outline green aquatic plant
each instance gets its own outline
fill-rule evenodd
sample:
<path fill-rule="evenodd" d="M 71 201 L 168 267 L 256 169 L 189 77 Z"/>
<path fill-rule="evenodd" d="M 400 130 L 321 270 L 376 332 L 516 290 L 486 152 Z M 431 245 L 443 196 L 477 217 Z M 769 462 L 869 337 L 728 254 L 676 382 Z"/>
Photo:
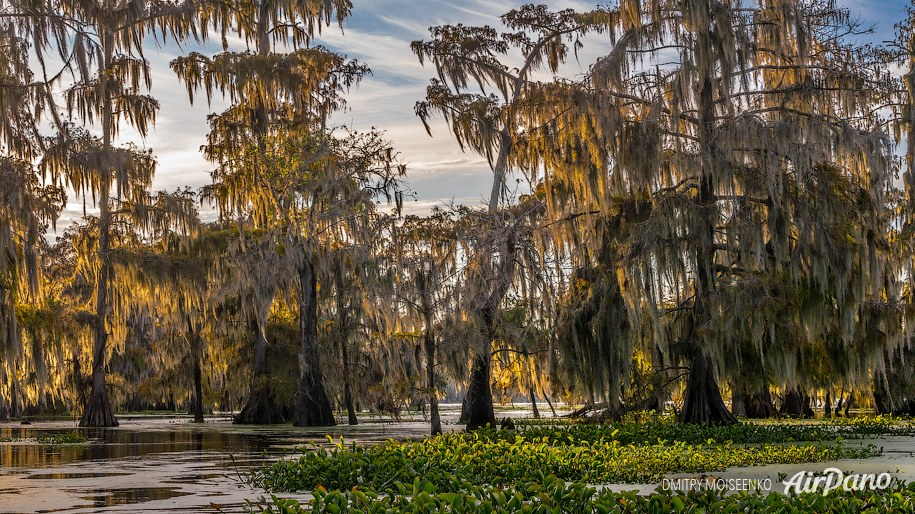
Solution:
<path fill-rule="evenodd" d="M 539 480 L 521 483 L 505 488 L 490 486 L 470 486 L 457 492 L 437 492 L 431 482 L 417 478 L 410 484 L 398 484 L 396 493 L 385 494 L 359 489 L 340 491 L 317 490 L 310 501 L 302 501 L 272 496 L 247 505 L 250 512 L 277 513 L 335 513 L 343 512 L 373 514 L 440 513 L 491 513 L 495 514 L 572 512 L 583 513 L 661 513 L 680 512 L 703 513 L 736 512 L 800 514 L 811 512 L 835 514 L 852 513 L 915 512 L 915 485 L 898 483 L 886 491 L 835 491 L 827 495 L 812 493 L 789 495 L 774 492 L 767 494 L 744 492 L 729 495 L 715 491 L 661 492 L 642 496 L 634 492 L 614 492 L 575 482 L 568 483 L 553 476 L 546 476 Z"/>
<path fill-rule="evenodd" d="M 88 442 L 89 438 L 81 434 L 75 433 L 48 433 L 46 434 L 38 434 L 34 439 L 39 445 L 54 445 L 77 444 L 84 444 Z"/>
<path fill-rule="evenodd" d="M 534 480 L 544 474 L 552 474 L 562 479 L 592 483 L 642 483 L 659 481 L 666 473 L 720 471 L 732 466 L 749 466 L 778 463 L 820 462 L 844 458 L 865 458 L 880 453 L 875 447 L 846 447 L 841 442 L 786 445 L 769 443 L 736 445 L 729 442 L 719 443 L 713 438 L 694 443 L 660 439 L 625 442 L 615 439 L 621 433 L 616 430 L 602 435 L 589 426 L 571 429 L 557 429 L 551 432 L 482 430 L 475 433 L 455 433 L 417 441 L 392 441 L 369 447 L 338 444 L 330 449 L 317 446 L 301 449 L 298 457 L 284 459 L 266 466 L 252 475 L 252 482 L 271 491 L 291 491 L 314 490 L 320 487 L 330 490 L 346 490 L 365 487 L 385 493 L 395 491 L 395 483 L 411 483 L 418 478 L 432 484 L 437 492 L 456 492 L 470 485 L 501 485 Z"/>

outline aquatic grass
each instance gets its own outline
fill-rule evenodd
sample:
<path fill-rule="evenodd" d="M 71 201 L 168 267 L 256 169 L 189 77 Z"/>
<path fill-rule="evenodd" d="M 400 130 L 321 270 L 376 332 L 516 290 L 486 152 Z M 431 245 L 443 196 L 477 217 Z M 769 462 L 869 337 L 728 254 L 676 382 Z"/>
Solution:
<path fill-rule="evenodd" d="M 34 437 L 34 440 L 41 445 L 58 445 L 83 444 L 88 442 L 89 438 L 81 434 L 75 433 L 51 433 L 49 434 L 41 434 Z"/>
<path fill-rule="evenodd" d="M 880 453 L 875 447 L 846 447 L 839 442 L 831 443 L 734 445 L 730 443 L 718 443 L 710 439 L 699 444 L 660 440 L 635 444 L 614 439 L 619 433 L 601 437 L 591 431 L 559 429 L 557 433 L 536 436 L 530 431 L 499 431 L 487 430 L 449 434 L 417 441 L 402 442 L 392 441 L 369 447 L 338 444 L 330 449 L 318 446 L 302 449 L 298 457 L 284 459 L 266 466 L 251 476 L 252 482 L 271 491 L 300 491 L 320 488 L 342 490 L 362 487 L 383 492 L 394 492 L 396 483 L 412 483 L 417 477 L 433 484 L 437 492 L 455 492 L 471 485 L 499 485 L 529 481 L 549 473 L 561 479 L 594 483 L 634 483 L 657 482 L 665 473 L 720 471 L 732 466 L 818 462 L 846 458 L 866 458 Z"/>

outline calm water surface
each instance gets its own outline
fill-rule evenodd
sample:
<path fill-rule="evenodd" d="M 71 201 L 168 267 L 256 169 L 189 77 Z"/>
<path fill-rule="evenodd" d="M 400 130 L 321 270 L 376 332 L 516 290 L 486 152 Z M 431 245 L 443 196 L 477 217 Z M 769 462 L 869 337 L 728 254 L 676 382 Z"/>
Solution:
<path fill-rule="evenodd" d="M 268 493 L 244 483 L 243 476 L 266 461 L 280 458 L 293 447 L 311 444 L 326 444 L 325 434 L 369 444 L 391 438 L 411 438 L 424 436 L 429 426 L 418 416 L 398 423 L 382 419 L 366 420 L 357 427 L 342 426 L 318 429 L 285 425 L 263 426 L 236 426 L 226 418 L 212 418 L 202 425 L 191 424 L 188 417 L 120 417 L 121 426 L 113 429 L 77 429 L 75 421 L 36 422 L 31 425 L 0 423 L 0 512 L 215 512 L 244 512 L 245 499 L 253 500 Z M 51 435 L 74 433 L 89 437 L 89 443 L 52 445 L 37 442 Z"/>

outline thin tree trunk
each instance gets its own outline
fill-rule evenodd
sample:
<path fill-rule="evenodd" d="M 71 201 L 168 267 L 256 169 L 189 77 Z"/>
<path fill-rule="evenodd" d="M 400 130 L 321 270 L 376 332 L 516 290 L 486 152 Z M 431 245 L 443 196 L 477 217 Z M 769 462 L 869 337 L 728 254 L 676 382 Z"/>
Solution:
<path fill-rule="evenodd" d="M 276 405 L 270 387 L 270 377 L 267 357 L 268 345 L 260 320 L 255 319 L 251 323 L 255 338 L 253 377 L 250 394 L 245 405 L 233 421 L 237 424 L 274 424 L 286 422 L 281 409 Z"/>
<path fill-rule="evenodd" d="M 532 385 L 529 389 L 529 394 L 533 412 L 533 418 L 540 419 L 540 413 L 537 406 L 535 390 Z"/>
<path fill-rule="evenodd" d="M 430 416 L 430 431 L 433 436 L 442 434 L 442 428 L 441 424 L 435 378 L 436 355 L 436 344 L 432 329 L 432 301 L 425 272 L 419 271 L 417 278 L 417 285 L 420 292 L 424 323 L 424 346 L 426 361 L 426 384 L 429 394 Z"/>
<path fill-rule="evenodd" d="M 92 389 L 79 424 L 80 427 L 116 427 L 118 423 L 111 406 L 106 387 L 106 374 L 107 320 L 109 308 L 108 287 L 112 272 L 110 258 L 110 197 L 112 170 L 107 167 L 101 171 L 101 181 L 98 200 L 99 212 L 98 225 L 99 235 L 98 252 L 99 268 L 96 284 L 96 309 L 94 323 L 94 337 L 92 371 Z M 103 56 L 100 70 L 99 95 L 104 104 L 102 120 L 103 150 L 107 156 L 112 157 L 111 134 L 113 115 L 112 100 L 107 90 L 107 83 L 104 79 L 111 65 L 113 38 L 111 31 L 105 30 L 101 36 Z"/>
<path fill-rule="evenodd" d="M 825 394 L 824 415 L 825 418 L 832 418 L 831 391 L 827 389 Z M 878 408 L 878 413 L 880 413 L 879 406 Z"/>
<path fill-rule="evenodd" d="M 438 435 L 442 433 L 442 427 L 440 417 L 435 378 L 435 340 L 427 326 L 424 344 L 426 357 L 427 386 L 429 393 L 430 416 L 431 428 L 431 435 Z"/>
<path fill-rule="evenodd" d="M 553 405 L 548 395 L 544 389 L 544 398 L 550 409 L 552 414 L 552 417 L 557 417 L 557 414 Z"/>
<path fill-rule="evenodd" d="M 194 387 L 193 410 L 195 424 L 204 422 L 202 382 L 202 369 L 201 365 L 202 353 L 202 344 L 201 337 L 198 331 L 194 329 L 188 320 L 189 337 L 191 338 L 191 349 Z"/>
<path fill-rule="evenodd" d="M 317 346 L 317 301 L 316 290 L 317 284 L 314 269 L 310 259 L 306 258 L 300 270 L 300 291 L 299 306 L 300 328 L 300 347 L 299 354 L 300 376 L 296 398 L 294 426 L 332 426 L 336 424 L 332 408 L 323 384 L 323 378 Z"/>
<path fill-rule="evenodd" d="M 342 264 L 338 264 L 335 274 L 336 289 L 337 297 L 337 311 L 339 327 L 338 334 L 340 345 L 343 371 L 344 393 L 344 402 L 347 412 L 349 425 L 358 425 L 358 421 L 355 410 L 353 398 L 351 392 L 351 370 L 348 349 L 349 331 L 346 300 L 346 292 L 344 288 L 344 279 L 343 275 Z"/>

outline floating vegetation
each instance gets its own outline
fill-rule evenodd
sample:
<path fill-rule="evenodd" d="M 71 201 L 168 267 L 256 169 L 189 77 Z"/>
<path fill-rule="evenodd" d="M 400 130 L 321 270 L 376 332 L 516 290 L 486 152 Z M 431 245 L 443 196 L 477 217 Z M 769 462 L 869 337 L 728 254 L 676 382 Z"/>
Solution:
<path fill-rule="evenodd" d="M 838 459 L 871 457 L 881 453 L 873 446 L 848 448 L 840 440 L 786 445 L 804 432 L 793 432 L 780 426 L 760 427 L 744 434 L 731 427 L 714 428 L 678 425 L 670 423 L 642 438 L 639 426 L 626 429 L 591 425 L 533 428 L 517 431 L 480 431 L 448 434 L 424 440 L 403 442 L 391 441 L 375 446 L 344 445 L 342 441 L 330 449 L 318 446 L 302 449 L 299 457 L 285 459 L 269 465 L 252 475 L 252 482 L 271 491 L 300 491 L 321 488 L 343 490 L 366 487 L 381 492 L 396 492 L 395 483 L 411 483 L 418 478 L 432 484 L 437 492 L 457 492 L 471 485 L 504 485 L 535 480 L 544 475 L 554 475 L 560 479 L 590 483 L 642 483 L 659 481 L 666 473 L 720 471 L 729 467 L 828 461 Z"/>
<path fill-rule="evenodd" d="M 313 499 L 307 502 L 273 496 L 248 505 L 250 512 L 283 513 L 313 512 L 318 513 L 452 513 L 493 513 L 497 514 L 573 512 L 580 513 L 647 513 L 695 512 L 702 513 L 735 512 L 800 514 L 812 512 L 823 513 L 860 513 L 915 512 L 915 484 L 896 484 L 887 491 L 834 491 L 827 495 L 812 493 L 789 495 L 774 492 L 767 495 L 743 492 L 729 495 L 714 491 L 693 491 L 681 493 L 662 492 L 649 495 L 626 492 L 618 493 L 589 486 L 579 482 L 566 482 L 553 476 L 546 476 L 539 480 L 520 483 L 506 488 L 490 486 L 469 486 L 457 492 L 438 492 L 433 482 L 417 478 L 409 484 L 396 483 L 396 493 L 383 494 L 358 488 L 346 491 L 315 490 Z"/>

